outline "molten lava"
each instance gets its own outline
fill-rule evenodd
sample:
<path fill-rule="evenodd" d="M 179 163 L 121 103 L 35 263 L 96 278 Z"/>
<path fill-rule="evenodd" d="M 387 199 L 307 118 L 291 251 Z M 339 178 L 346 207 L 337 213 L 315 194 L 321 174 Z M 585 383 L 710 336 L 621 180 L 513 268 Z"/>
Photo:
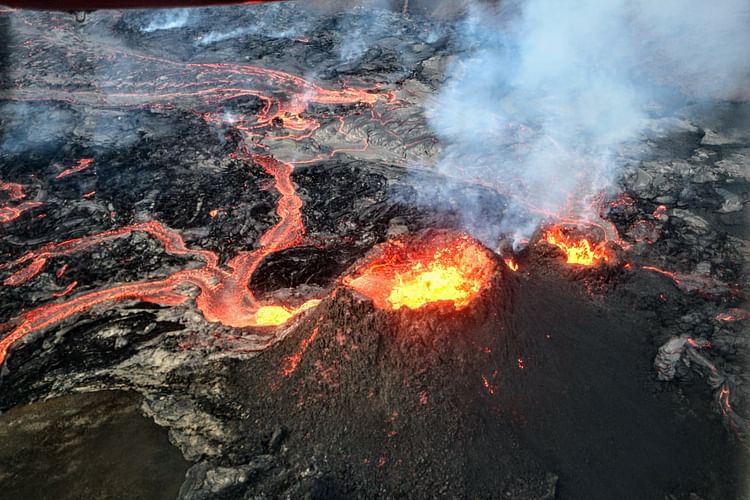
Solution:
<path fill-rule="evenodd" d="M 81 158 L 77 164 L 64 170 L 56 176 L 58 180 L 87 169 L 94 163 L 94 159 L 90 158 Z"/>
<path fill-rule="evenodd" d="M 594 266 L 604 262 L 609 262 L 612 258 L 611 252 L 606 246 L 604 242 L 595 244 L 590 242 L 587 238 L 577 238 L 566 234 L 560 226 L 553 226 L 544 233 L 542 238 L 549 244 L 557 247 L 564 252 L 568 264 L 584 266 Z"/>
<path fill-rule="evenodd" d="M 260 237 L 258 248 L 251 251 L 240 251 L 227 261 L 226 267 L 219 265 L 219 256 L 213 252 L 188 248 L 180 234 L 154 220 L 61 242 L 53 242 L 0 266 L 0 271 L 20 267 L 4 280 L 4 286 L 18 286 L 35 279 L 53 259 L 74 254 L 105 242 L 140 232 L 159 240 L 168 254 L 201 260 L 202 266 L 178 271 L 162 279 L 122 284 L 70 297 L 63 301 L 45 304 L 25 312 L 9 322 L 10 331 L 0 341 L 0 366 L 4 363 L 11 346 L 30 333 L 47 328 L 100 304 L 125 300 L 139 300 L 166 305 L 181 305 L 190 299 L 181 291 L 187 286 L 199 290 L 194 304 L 207 321 L 235 328 L 277 326 L 319 303 L 319 299 L 311 299 L 296 308 L 278 304 L 261 304 L 247 285 L 261 262 L 269 255 L 299 245 L 306 234 L 301 212 L 302 203 L 292 179 L 294 163 L 280 161 L 268 154 L 258 154 L 250 148 L 267 149 L 259 140 L 300 140 L 312 136 L 321 126 L 319 120 L 305 114 L 308 103 L 342 106 L 373 106 L 384 97 L 369 90 L 345 87 L 337 90 L 323 88 L 294 75 L 265 68 L 231 64 L 185 64 L 139 55 L 115 52 L 110 57 L 133 57 L 171 69 L 167 83 L 144 90 L 139 87 L 99 89 L 95 92 L 80 91 L 72 98 L 47 92 L 44 98 L 68 100 L 95 105 L 170 107 L 174 100 L 184 100 L 186 104 L 213 105 L 234 98 L 255 96 L 265 104 L 255 116 L 239 116 L 236 123 L 225 123 L 224 113 L 201 113 L 206 121 L 217 126 L 231 126 L 242 134 L 244 141 L 232 156 L 250 165 L 258 165 L 270 176 L 279 195 L 276 211 L 279 220 Z M 0 222 L 7 222 L 42 203 L 29 201 L 14 207 L 0 206 Z M 18 184 L 0 183 L 0 191 L 6 192 L 10 202 L 17 202 L 26 196 Z M 94 163 L 93 159 L 85 158 L 57 175 L 58 179 L 83 171 Z M 22 100 L 39 98 L 32 90 L 28 96 L 16 96 Z M 70 286 L 58 295 L 67 296 L 76 285 Z M 344 124 L 345 115 L 333 118 Z M 211 218 L 219 215 L 219 209 L 210 212 Z M 279 129 L 284 130 L 283 135 L 271 134 Z M 340 151 L 330 151 L 330 157 Z"/>
<path fill-rule="evenodd" d="M 728 322 L 743 321 L 750 319 L 750 311 L 738 308 L 731 308 L 717 314 L 714 318 L 718 321 Z"/>
<path fill-rule="evenodd" d="M 0 205 L 0 224 L 10 222 L 20 217 L 25 212 L 42 204 L 41 202 L 33 201 L 22 201 L 27 197 L 24 188 L 19 184 L 0 181 L 0 192 L 5 192 L 8 203 Z M 17 202 L 17 206 L 9 206 L 9 202 Z"/>
<path fill-rule="evenodd" d="M 466 235 L 442 234 L 428 240 L 420 239 L 411 241 L 397 240 L 389 242 L 380 247 L 377 255 L 364 264 L 353 276 L 345 278 L 344 284 L 370 298 L 379 308 L 396 310 L 402 307 L 417 309 L 427 304 L 446 301 L 451 302 L 456 309 L 461 309 L 470 303 L 488 283 L 495 267 L 487 251 L 477 242 Z"/>
<path fill-rule="evenodd" d="M 255 313 L 255 326 L 278 326 L 283 324 L 293 317 L 303 312 L 316 306 L 320 303 L 320 299 L 312 299 L 307 301 L 297 308 L 291 308 L 283 306 L 271 305 L 261 306 Z"/>

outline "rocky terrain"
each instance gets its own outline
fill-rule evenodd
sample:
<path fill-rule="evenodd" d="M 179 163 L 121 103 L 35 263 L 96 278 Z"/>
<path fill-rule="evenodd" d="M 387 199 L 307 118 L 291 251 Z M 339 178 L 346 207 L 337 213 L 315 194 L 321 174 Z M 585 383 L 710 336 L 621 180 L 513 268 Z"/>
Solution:
<path fill-rule="evenodd" d="M 335 11 L 280 4 L 169 12 L 93 12 L 82 24 L 66 13 L 0 12 L 0 188 L 0 339 L 5 339 L 0 359 L 0 435 L 21 451 L 31 430 L 16 425 L 18 411 L 67 418 L 44 406 L 79 392 L 128 391 L 127 401 L 164 430 L 190 466 L 183 480 L 179 460 L 163 466 L 164 482 L 180 483 L 179 498 L 485 497 L 497 498 L 747 498 L 750 385 L 747 361 L 750 306 L 747 301 L 750 228 L 750 102 L 686 97 L 669 107 L 653 108 L 641 138 L 619 152 L 622 165 L 615 188 L 599 199 L 598 220 L 616 258 L 595 267 L 568 266 L 560 251 L 537 238 L 510 251 L 506 238 L 489 229 L 510 210 L 518 193 L 508 184 L 492 182 L 469 161 L 450 172 L 436 168 L 445 149 L 423 111 L 447 80 L 449 67 L 468 50 L 459 40 L 459 23 L 444 13 L 361 8 Z M 489 285 L 463 310 L 439 302 L 419 309 L 383 310 L 345 284 L 345 277 L 384 241 L 433 230 L 468 231 L 492 251 L 495 270 Z M 42 498 L 59 482 L 39 480 L 31 465 L 0 471 L 0 477 L 17 485 L 36 481 Z M 277 325 L 260 324 L 260 309 L 281 303 L 292 313 Z M 90 453 L 118 455 L 117 443 Z M 29 489 L 0 490 L 7 499 Z M 520 268 L 514 273 L 503 260 L 511 257 Z M 3 462 L 22 453 L 3 450 Z"/>

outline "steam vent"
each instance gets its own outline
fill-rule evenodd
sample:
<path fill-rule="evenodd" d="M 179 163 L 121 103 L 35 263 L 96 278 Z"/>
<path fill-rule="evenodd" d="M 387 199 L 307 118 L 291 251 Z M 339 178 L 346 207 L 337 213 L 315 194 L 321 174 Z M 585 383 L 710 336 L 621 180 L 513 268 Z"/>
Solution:
<path fill-rule="evenodd" d="M 433 499 L 750 500 L 750 29 L 747 1 L 399 0 L 228 2 L 191 0 L 13 1 L 0 7 L 0 499 Z"/>

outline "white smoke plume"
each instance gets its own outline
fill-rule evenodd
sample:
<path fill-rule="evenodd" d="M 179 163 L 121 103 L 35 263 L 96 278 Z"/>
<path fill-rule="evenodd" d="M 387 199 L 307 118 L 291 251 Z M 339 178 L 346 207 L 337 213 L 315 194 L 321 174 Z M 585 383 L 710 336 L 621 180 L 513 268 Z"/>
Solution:
<path fill-rule="evenodd" d="M 358 15 L 350 20 L 354 25 L 341 24 L 339 31 L 338 50 L 339 59 L 344 65 L 358 62 L 377 41 L 386 36 L 392 27 L 388 22 L 389 18 L 385 15 L 384 11 L 391 10 L 395 2 L 391 0 L 368 0 L 365 5 L 350 10 Z"/>
<path fill-rule="evenodd" d="M 142 28 L 142 32 L 151 32 L 163 30 L 175 29 L 185 27 L 188 23 L 190 19 L 191 13 L 190 9 L 168 9 L 166 10 L 160 10 L 154 13 L 150 21 L 146 26 Z"/>
<path fill-rule="evenodd" d="M 436 100 L 426 109 L 430 123 L 446 146 L 438 167 L 443 174 L 501 185 L 514 196 L 515 204 L 495 229 L 497 233 L 513 234 L 516 240 L 529 239 L 546 212 L 560 212 L 571 207 L 581 210 L 594 195 L 615 185 L 622 146 L 641 138 L 651 109 L 658 108 L 666 87 L 674 95 L 730 98 L 750 76 L 750 5 L 744 0 L 726 0 L 709 4 L 701 0 L 528 0 L 502 3 L 499 8 L 472 6 L 461 29 L 464 50 Z M 476 223 L 467 213 L 467 226 Z"/>
<path fill-rule="evenodd" d="M 219 42 L 241 37 L 250 34 L 255 34 L 258 30 L 254 27 L 244 27 L 240 28 L 236 28 L 228 31 L 212 31 L 204 35 L 197 41 L 197 45 L 210 45 Z"/>
<path fill-rule="evenodd" d="M 196 41 L 196 46 L 208 46 L 213 44 L 248 36 L 257 35 L 273 39 L 293 38 L 303 36 L 310 30 L 315 18 L 310 17 L 309 9 L 302 5 L 292 10 L 281 4 L 260 4 L 245 7 L 245 12 L 252 13 L 251 22 L 247 22 L 236 25 L 231 24 L 224 26 L 222 30 L 213 30 L 203 34 Z M 237 9 L 241 7 L 225 7 L 225 9 Z"/>

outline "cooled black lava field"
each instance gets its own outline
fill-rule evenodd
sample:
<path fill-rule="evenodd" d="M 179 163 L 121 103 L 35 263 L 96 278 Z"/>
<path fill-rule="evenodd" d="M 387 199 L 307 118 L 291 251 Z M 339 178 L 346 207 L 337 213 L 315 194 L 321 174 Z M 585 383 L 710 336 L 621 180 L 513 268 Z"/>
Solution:
<path fill-rule="evenodd" d="M 95 11 L 78 23 L 71 14 L 0 10 L 0 459 L 0 498 L 330 498 L 715 499 L 750 498 L 750 414 L 748 268 L 750 249 L 750 104 L 749 95 L 697 96 L 689 87 L 649 110 L 639 135 L 618 150 L 614 183 L 595 198 L 594 218 L 543 209 L 515 180 L 488 175 L 489 162 L 454 147 L 433 125 L 456 62 L 483 48 L 465 44 L 466 22 L 462 8 L 429 8 L 417 1 L 410 8 L 308 7 L 286 3 L 169 11 Z M 437 264 L 476 263 L 466 303 L 436 300 L 419 307 L 391 307 L 399 280 L 386 285 L 369 275 L 399 269 L 436 271 L 421 251 L 437 241 L 454 246 Z M 577 264 L 552 236 L 555 232 L 593 247 L 594 261 Z M 518 143 L 497 145 L 509 162 L 527 155 L 530 133 L 518 125 Z M 461 110 L 472 130 L 497 127 L 468 105 Z M 506 228 L 515 219 L 537 224 L 528 239 L 518 240 Z"/>

